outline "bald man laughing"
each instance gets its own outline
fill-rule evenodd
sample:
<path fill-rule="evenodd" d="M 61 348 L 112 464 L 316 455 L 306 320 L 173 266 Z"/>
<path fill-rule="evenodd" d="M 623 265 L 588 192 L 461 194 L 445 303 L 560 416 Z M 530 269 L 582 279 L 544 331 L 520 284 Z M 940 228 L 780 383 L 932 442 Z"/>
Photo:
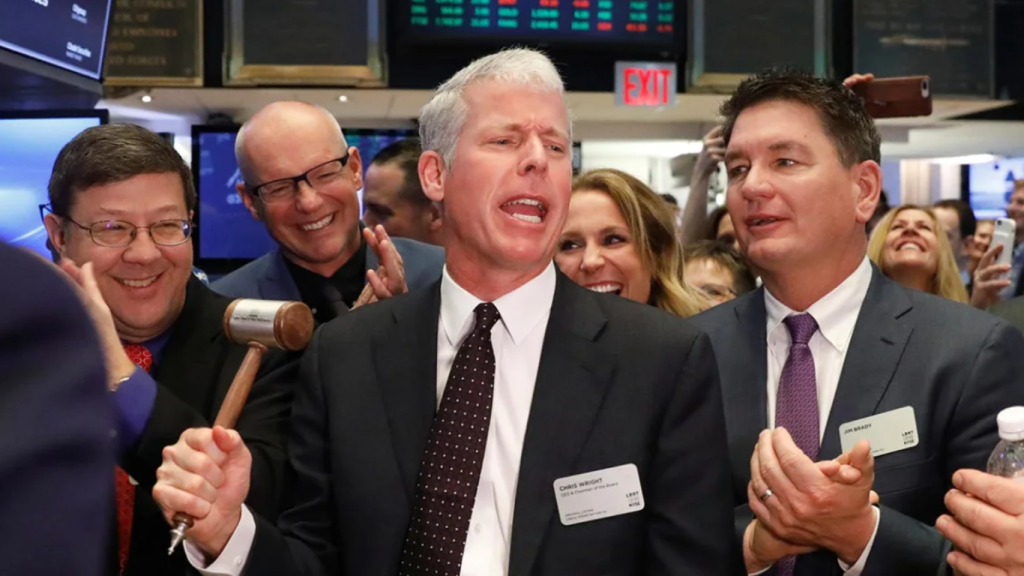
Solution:
<path fill-rule="evenodd" d="M 420 287 L 440 278 L 444 250 L 410 240 L 389 238 L 382 228 L 370 229 L 361 224 L 357 191 L 363 187 L 362 162 L 358 149 L 348 146 L 337 120 L 324 108 L 300 102 L 277 102 L 264 107 L 243 125 L 236 140 L 236 156 L 244 183 L 237 185 L 240 196 L 253 217 L 262 222 L 280 247 L 212 284 L 214 290 L 229 297 L 303 301 L 310 305 L 318 322 L 325 322 L 354 307 Z"/>

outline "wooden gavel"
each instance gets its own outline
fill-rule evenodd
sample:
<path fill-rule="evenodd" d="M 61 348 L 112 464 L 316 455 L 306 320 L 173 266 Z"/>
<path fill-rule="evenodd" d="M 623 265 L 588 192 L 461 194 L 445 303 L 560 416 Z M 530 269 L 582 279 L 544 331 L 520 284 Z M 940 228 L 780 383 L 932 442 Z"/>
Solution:
<path fill-rule="evenodd" d="M 231 341 L 241 344 L 247 344 L 249 348 L 231 384 L 214 422 L 214 426 L 233 429 L 246 402 L 265 352 L 271 348 L 293 351 L 299 351 L 305 348 L 311 339 L 314 327 L 313 316 L 308 306 L 302 302 L 247 299 L 237 299 L 227 307 L 224 317 L 224 332 Z M 174 526 L 171 531 L 171 543 L 167 554 L 171 555 L 185 537 L 185 531 L 194 525 L 194 519 L 183 513 L 176 513 L 173 518 Z"/>

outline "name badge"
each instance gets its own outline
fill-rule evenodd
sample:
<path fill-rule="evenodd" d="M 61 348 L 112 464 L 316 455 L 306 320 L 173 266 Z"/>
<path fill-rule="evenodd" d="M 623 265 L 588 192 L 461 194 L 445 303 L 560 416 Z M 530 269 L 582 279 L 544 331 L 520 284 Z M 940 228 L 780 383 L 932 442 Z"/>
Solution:
<path fill-rule="evenodd" d="M 554 482 L 555 496 L 562 524 L 568 526 L 576 524 L 640 511 L 644 509 L 644 501 L 637 467 L 633 463 L 559 479 Z"/>
<path fill-rule="evenodd" d="M 847 423 L 840 426 L 840 436 L 841 446 L 844 453 L 850 450 L 861 440 L 869 440 L 871 448 L 871 454 L 876 457 L 915 447 L 920 443 L 913 406 L 902 408 Z"/>

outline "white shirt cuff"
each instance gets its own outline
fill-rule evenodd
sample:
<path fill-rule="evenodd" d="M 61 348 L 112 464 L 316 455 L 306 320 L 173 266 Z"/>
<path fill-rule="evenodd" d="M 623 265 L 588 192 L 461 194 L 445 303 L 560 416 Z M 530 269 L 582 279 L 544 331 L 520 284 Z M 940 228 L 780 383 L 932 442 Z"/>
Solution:
<path fill-rule="evenodd" d="M 197 547 L 187 540 L 184 543 L 184 549 L 189 562 L 202 576 L 240 576 L 243 570 L 252 546 L 255 536 L 256 526 L 254 517 L 247 507 L 243 505 L 239 523 L 220 556 L 207 566 L 204 553 Z"/>
<path fill-rule="evenodd" d="M 865 566 L 877 534 L 880 522 L 880 510 L 877 506 L 873 506 L 875 515 L 875 525 L 873 533 L 861 555 L 853 566 L 846 565 L 842 560 L 838 560 L 839 565 L 844 572 L 844 576 L 859 576 L 863 571 Z"/>

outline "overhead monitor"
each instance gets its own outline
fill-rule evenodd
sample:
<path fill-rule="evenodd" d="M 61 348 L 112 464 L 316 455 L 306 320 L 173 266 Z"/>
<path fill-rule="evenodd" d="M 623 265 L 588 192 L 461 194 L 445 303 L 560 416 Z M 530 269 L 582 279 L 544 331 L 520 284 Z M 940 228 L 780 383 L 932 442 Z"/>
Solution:
<path fill-rule="evenodd" d="M 111 6 L 111 0 L 13 0 L 4 2 L 0 8 L 0 48 L 4 48 L 96 80 L 101 77 Z"/>
<path fill-rule="evenodd" d="M 451 43 L 455 42 L 496 43 L 525 42 L 564 46 L 574 44 L 675 48 L 681 33 L 679 25 L 686 4 L 672 0 L 398 0 L 399 43 Z"/>
<path fill-rule="evenodd" d="M 105 110 L 62 112 L 57 111 L 8 113 L 0 112 L 0 196 L 4 204 L 0 212 L 0 240 L 12 245 L 27 248 L 49 257 L 51 252 L 46 248 L 47 236 L 40 214 L 39 205 L 48 203 L 47 187 L 55 159 L 64 145 L 85 129 L 106 123 L 108 116 Z"/>
<path fill-rule="evenodd" d="M 970 204 L 978 219 L 992 219 L 1005 217 L 1007 204 L 1014 187 L 1014 182 L 1018 180 L 1024 180 L 1024 157 L 999 159 L 988 163 L 975 164 L 969 165 L 969 182 Z"/>

